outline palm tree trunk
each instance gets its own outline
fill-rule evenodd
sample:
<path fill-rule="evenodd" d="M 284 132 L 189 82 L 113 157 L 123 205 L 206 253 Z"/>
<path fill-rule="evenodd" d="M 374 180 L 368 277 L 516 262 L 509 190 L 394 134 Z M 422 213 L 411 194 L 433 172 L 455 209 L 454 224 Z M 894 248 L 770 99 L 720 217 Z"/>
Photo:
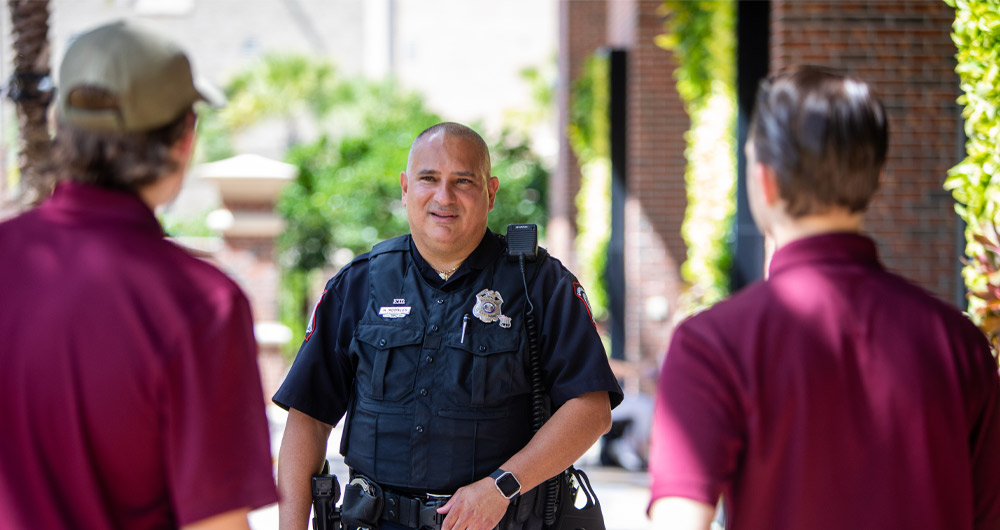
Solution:
<path fill-rule="evenodd" d="M 29 203 L 36 203 L 48 196 L 54 183 L 49 170 L 51 143 L 47 120 L 47 110 L 53 94 L 50 65 L 50 48 L 48 38 L 49 0 L 8 0 L 11 17 L 14 51 L 14 70 L 9 89 L 9 96 L 16 104 L 20 135 L 18 160 L 21 178 L 22 198 Z"/>

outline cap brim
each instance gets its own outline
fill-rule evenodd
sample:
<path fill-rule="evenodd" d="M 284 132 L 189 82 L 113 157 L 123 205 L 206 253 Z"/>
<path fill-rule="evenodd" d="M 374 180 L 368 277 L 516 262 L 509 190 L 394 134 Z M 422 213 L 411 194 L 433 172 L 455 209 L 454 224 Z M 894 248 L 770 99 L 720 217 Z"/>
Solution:
<path fill-rule="evenodd" d="M 220 108 L 226 105 L 227 99 L 224 93 L 213 84 L 202 78 L 198 78 L 194 80 L 194 86 L 202 100 L 210 106 L 214 108 Z"/>

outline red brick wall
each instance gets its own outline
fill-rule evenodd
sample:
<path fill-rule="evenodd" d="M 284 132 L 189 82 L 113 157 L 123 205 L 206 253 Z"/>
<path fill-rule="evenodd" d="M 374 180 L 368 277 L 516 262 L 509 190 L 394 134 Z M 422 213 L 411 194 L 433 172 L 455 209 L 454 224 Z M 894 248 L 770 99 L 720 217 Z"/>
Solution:
<path fill-rule="evenodd" d="M 658 11 L 661 1 L 643 0 L 636 3 L 635 41 L 628 55 L 628 198 L 626 204 L 625 266 L 626 270 L 626 350 L 630 359 L 657 359 L 665 350 L 669 339 L 670 321 L 680 287 L 679 268 L 686 256 L 686 248 L 680 232 L 686 206 L 684 134 L 690 127 L 690 121 L 676 92 L 672 75 L 676 65 L 673 55 L 655 45 L 654 38 L 663 32 L 663 18 Z"/>
<path fill-rule="evenodd" d="M 557 94 L 559 113 L 559 153 L 558 164 L 550 179 L 549 188 L 549 205 L 550 219 L 547 229 L 547 246 L 550 253 L 564 262 L 571 270 L 576 268 L 574 242 L 577 234 L 575 198 L 580 188 L 580 171 L 565 132 L 569 123 L 569 101 L 572 82 L 579 77 L 584 61 L 606 42 L 606 18 L 607 0 L 587 0 L 583 1 L 562 1 L 559 5 L 560 28 L 559 33 L 559 84 Z"/>
<path fill-rule="evenodd" d="M 225 266 L 226 272 L 238 282 L 250 301 L 255 321 L 278 321 L 278 305 L 277 301 L 279 274 L 275 258 L 274 238 L 242 237 L 229 237 L 224 239 L 225 243 L 224 248 L 216 255 L 216 259 Z"/>
<path fill-rule="evenodd" d="M 686 250 L 680 231 L 686 205 L 684 143 L 683 135 L 691 125 L 676 91 L 672 73 L 676 66 L 671 54 L 655 45 L 654 38 L 663 32 L 660 0 L 570 0 L 561 2 L 560 57 L 561 86 L 566 87 L 579 73 L 583 60 L 599 47 L 612 43 L 628 51 L 627 192 L 625 223 L 626 324 L 625 351 L 628 360 L 644 362 L 655 374 L 655 362 L 664 352 L 669 339 L 670 321 L 680 287 L 679 267 L 685 258 Z M 579 171 L 563 137 L 559 166 L 550 188 L 554 223 L 550 223 L 549 246 L 557 248 L 557 233 L 551 229 L 560 216 L 576 215 L 572 203 L 579 186 Z M 567 97 L 559 101 L 561 113 L 569 107 Z M 635 390 L 636 378 L 626 382 L 627 388 Z"/>
<path fill-rule="evenodd" d="M 942 189 L 947 170 L 959 161 L 961 113 L 955 101 L 959 93 L 950 28 L 955 13 L 941 0 L 822 1 L 776 0 L 772 2 L 771 25 L 771 70 L 799 63 L 824 64 L 854 73 L 872 84 L 881 97 L 889 113 L 891 141 L 885 179 L 866 219 L 866 227 L 878 241 L 885 265 L 910 278 L 951 303 L 958 283 L 956 272 L 957 219 L 950 194 Z"/>

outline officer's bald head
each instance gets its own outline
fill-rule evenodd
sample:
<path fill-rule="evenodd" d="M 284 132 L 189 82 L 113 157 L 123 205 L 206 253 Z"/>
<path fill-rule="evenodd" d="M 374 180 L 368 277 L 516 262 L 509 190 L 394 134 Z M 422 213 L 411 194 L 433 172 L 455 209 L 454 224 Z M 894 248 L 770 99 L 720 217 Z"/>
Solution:
<path fill-rule="evenodd" d="M 481 161 L 481 172 L 485 179 L 489 179 L 491 175 L 491 163 L 489 149 L 486 143 L 480 135 L 472 129 L 464 125 L 453 122 L 442 122 L 427 128 L 414 139 L 410 149 L 407 164 L 407 172 L 413 170 L 410 166 L 415 148 L 431 139 L 442 135 L 465 140 L 465 144 L 476 150 L 476 155 Z"/>

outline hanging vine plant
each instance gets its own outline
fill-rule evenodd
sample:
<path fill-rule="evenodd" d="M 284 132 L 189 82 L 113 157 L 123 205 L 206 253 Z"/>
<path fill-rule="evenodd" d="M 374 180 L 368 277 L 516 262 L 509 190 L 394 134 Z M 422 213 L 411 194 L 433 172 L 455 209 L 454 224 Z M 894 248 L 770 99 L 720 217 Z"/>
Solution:
<path fill-rule="evenodd" d="M 657 38 L 657 45 L 673 52 L 679 64 L 674 73 L 677 88 L 691 121 L 691 128 L 685 136 L 687 207 L 681 231 L 689 252 L 680 272 L 688 287 L 681 297 L 678 316 L 689 314 L 719 301 L 729 293 L 729 275 L 732 261 L 731 242 L 735 202 L 736 166 L 735 30 L 735 2 L 731 0 L 665 0 L 662 5 L 666 32 Z"/>
<path fill-rule="evenodd" d="M 969 257 L 963 270 L 963 275 L 969 294 L 969 314 L 987 335 L 996 352 L 1000 333 L 1000 237 L 997 233 L 997 223 L 1000 216 L 1000 73 L 1000 0 L 944 0 L 955 9 L 952 38 L 957 48 L 957 67 L 963 93 L 959 98 L 965 120 L 966 158 L 949 171 L 945 186 L 957 200 L 956 211 L 966 223 L 966 252 Z"/>
<path fill-rule="evenodd" d="M 606 267 L 611 227 L 611 173 L 608 112 L 609 104 L 609 85 L 608 58 L 606 54 L 598 52 L 586 59 L 581 76 L 575 80 L 571 88 L 570 121 L 568 129 L 568 138 L 579 165 L 581 173 L 580 189 L 576 197 L 577 215 L 577 230 L 576 247 L 579 260 L 578 277 L 588 290 L 588 296 L 595 320 L 602 320 L 607 314 L 608 299 L 606 282 L 603 273 Z"/>

